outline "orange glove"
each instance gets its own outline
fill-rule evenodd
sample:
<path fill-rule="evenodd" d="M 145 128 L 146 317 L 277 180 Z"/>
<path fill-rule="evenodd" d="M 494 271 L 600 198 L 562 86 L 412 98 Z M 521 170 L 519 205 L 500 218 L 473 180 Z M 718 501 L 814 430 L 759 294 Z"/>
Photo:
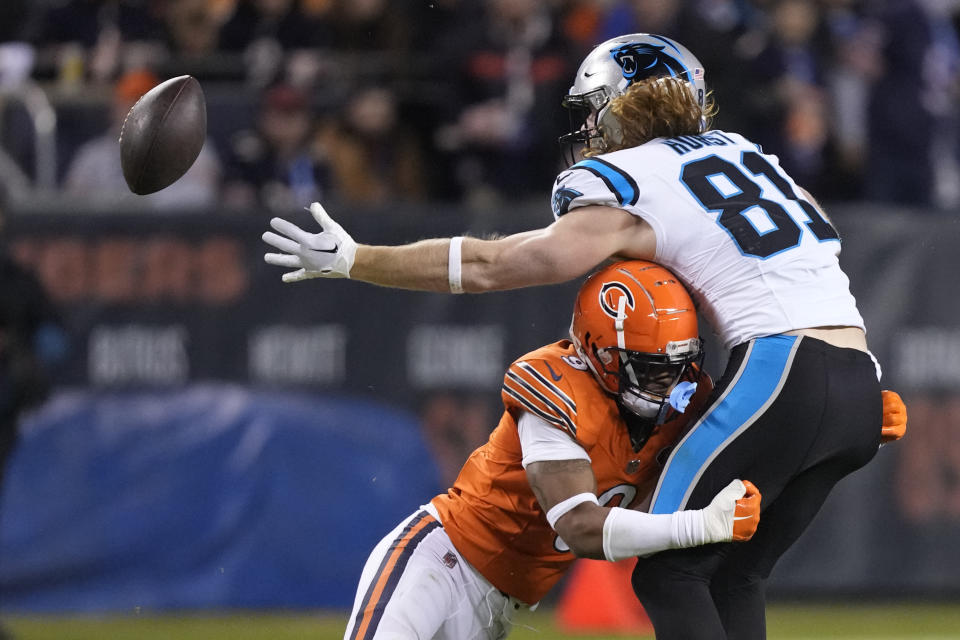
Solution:
<path fill-rule="evenodd" d="M 899 394 L 893 391 L 882 390 L 883 414 L 881 436 L 881 445 L 898 440 L 905 435 L 907 423 L 907 410 Z"/>
<path fill-rule="evenodd" d="M 747 480 L 742 480 L 746 490 L 744 496 L 736 501 L 736 507 L 734 515 L 733 536 L 733 541 L 743 542 L 751 539 L 758 527 L 760 516 L 761 494 L 755 485 Z"/>

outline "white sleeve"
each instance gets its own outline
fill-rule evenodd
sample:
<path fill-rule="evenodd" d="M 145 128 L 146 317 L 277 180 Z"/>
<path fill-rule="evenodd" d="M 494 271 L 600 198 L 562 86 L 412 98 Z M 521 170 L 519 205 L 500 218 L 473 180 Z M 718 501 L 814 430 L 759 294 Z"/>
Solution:
<path fill-rule="evenodd" d="M 583 459 L 589 461 L 590 457 L 584 449 L 565 432 L 554 425 L 531 413 L 524 411 L 518 422 L 518 430 L 521 443 L 522 456 L 522 465 L 525 469 L 530 463 L 542 461 Z"/>
<path fill-rule="evenodd" d="M 737 501 L 745 495 L 747 489 L 741 480 L 734 480 L 718 493 L 705 509 L 677 511 L 669 514 L 651 514 L 615 507 L 610 509 L 603 526 L 603 550 L 606 560 L 615 561 L 627 558 L 647 555 L 668 549 L 683 548 L 719 542 L 728 542 L 734 539 L 734 525 L 737 518 Z"/>
<path fill-rule="evenodd" d="M 704 524 L 703 510 L 680 511 L 667 514 L 651 514 L 613 506 L 604 521 L 602 545 L 605 559 L 612 562 L 638 556 L 642 557 L 669 549 L 682 548 L 704 544 L 707 540 Z"/>

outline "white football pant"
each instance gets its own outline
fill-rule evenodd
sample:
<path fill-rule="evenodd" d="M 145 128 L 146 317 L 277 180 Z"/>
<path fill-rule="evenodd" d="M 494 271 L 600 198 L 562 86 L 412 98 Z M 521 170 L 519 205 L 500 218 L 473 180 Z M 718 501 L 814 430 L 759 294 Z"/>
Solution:
<path fill-rule="evenodd" d="M 526 605 L 502 593 L 477 572 L 457 551 L 439 522 L 432 506 L 426 505 L 406 519 L 377 544 L 364 566 L 344 640 L 503 640 L 511 628 L 511 614 Z"/>

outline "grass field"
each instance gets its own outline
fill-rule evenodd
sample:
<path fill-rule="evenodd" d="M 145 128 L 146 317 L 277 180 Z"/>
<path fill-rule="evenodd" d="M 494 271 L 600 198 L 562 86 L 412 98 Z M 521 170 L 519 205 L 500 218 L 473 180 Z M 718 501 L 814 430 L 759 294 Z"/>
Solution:
<path fill-rule="evenodd" d="M 345 614 L 268 613 L 232 614 L 219 616 L 206 614 L 171 616 L 138 615 L 97 618 L 62 617 L 8 617 L 3 621 L 15 640 L 284 640 L 291 639 L 340 640 L 345 623 Z M 770 605 L 768 612 L 769 639 L 810 640 L 960 640 L 960 604 L 886 605 L 779 605 Z M 601 640 L 626 636 L 563 634 L 554 626 L 550 612 L 537 611 L 518 616 L 518 625 L 510 635 L 510 640 L 559 640 L 575 638 L 582 640 Z M 652 636 L 630 636 L 636 638 L 652 638 Z"/>

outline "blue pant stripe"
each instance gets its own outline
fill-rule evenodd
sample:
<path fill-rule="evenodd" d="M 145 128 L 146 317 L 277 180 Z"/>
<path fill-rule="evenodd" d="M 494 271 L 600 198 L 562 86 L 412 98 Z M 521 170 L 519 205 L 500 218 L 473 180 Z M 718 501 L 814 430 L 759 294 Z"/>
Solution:
<path fill-rule="evenodd" d="M 786 368 L 792 360 L 792 353 L 797 337 L 778 335 L 755 340 L 741 368 L 741 375 L 727 390 L 723 398 L 710 409 L 677 447 L 669 459 L 661 477 L 650 513 L 671 513 L 684 507 L 688 491 L 699 478 L 701 471 L 712 459 L 719 448 L 739 429 L 760 411 L 780 386 Z"/>

